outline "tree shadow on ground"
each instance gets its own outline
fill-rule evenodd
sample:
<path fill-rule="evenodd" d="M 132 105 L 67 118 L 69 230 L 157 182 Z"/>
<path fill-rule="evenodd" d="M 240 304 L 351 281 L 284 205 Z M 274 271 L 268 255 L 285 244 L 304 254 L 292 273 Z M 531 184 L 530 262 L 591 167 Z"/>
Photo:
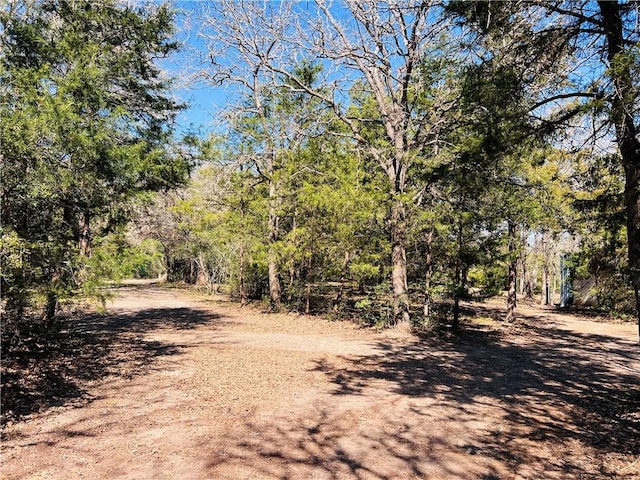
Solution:
<path fill-rule="evenodd" d="M 419 342 L 399 346 L 382 343 L 378 345 L 383 354 L 359 358 L 341 369 L 329 364 L 319 363 L 317 369 L 330 377 L 335 386 L 334 395 L 361 395 L 375 382 L 384 382 L 393 392 L 409 397 L 438 397 L 440 401 L 458 406 L 460 410 L 483 401 L 500 406 L 506 414 L 505 419 L 510 427 L 497 429 L 484 436 L 476 449 L 492 457 L 506 461 L 514 472 L 521 466 L 539 464 L 539 472 L 554 468 L 523 445 L 518 448 L 518 437 L 525 433 L 529 440 L 561 445 L 571 440 L 595 448 L 598 452 L 640 456 L 640 357 L 635 345 L 599 335 L 574 333 L 552 328 L 529 326 L 524 334 L 531 336 L 526 342 L 507 341 L 486 345 L 474 343 L 455 343 L 447 345 Z M 568 458 L 563 468 L 575 474 L 581 467 Z"/>
<path fill-rule="evenodd" d="M 476 335 L 449 343 L 439 341 L 377 342 L 375 354 L 356 357 L 325 358 L 317 361 L 315 370 L 327 376 L 333 385 L 328 401 L 312 415 L 276 420 L 247 422 L 241 437 L 231 432 L 209 463 L 213 479 L 218 468 L 227 471 L 231 465 L 240 476 L 286 479 L 307 477 L 341 479 L 447 478 L 451 479 L 550 478 L 567 479 L 636 478 L 636 468 L 616 474 L 610 463 L 630 464 L 640 453 L 640 357 L 635 344 L 607 336 L 575 333 L 550 327 L 525 325 L 514 335 L 480 341 Z M 368 398 L 387 399 L 386 408 L 366 408 Z M 496 418 L 484 419 L 488 411 Z"/>
<path fill-rule="evenodd" d="M 154 363 L 158 358 L 180 354 L 185 347 L 177 343 L 168 343 L 145 338 L 145 334 L 165 328 L 179 329 L 190 329 L 205 325 L 215 326 L 219 316 L 210 312 L 186 308 L 155 308 L 130 313 L 126 312 L 104 315 L 88 314 L 61 320 L 58 330 L 42 338 L 35 338 L 9 351 L 3 352 L 2 369 L 2 396 L 1 400 L 2 422 L 15 421 L 27 415 L 53 407 L 74 404 L 82 405 L 92 400 L 87 388 L 88 383 L 111 376 L 130 378 L 147 373 L 154 368 Z"/>

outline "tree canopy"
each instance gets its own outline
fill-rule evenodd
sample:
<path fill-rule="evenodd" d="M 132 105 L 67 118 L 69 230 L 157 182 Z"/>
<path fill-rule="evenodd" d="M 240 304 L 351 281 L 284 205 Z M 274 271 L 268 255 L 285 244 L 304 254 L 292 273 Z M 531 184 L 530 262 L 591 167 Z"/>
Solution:
<path fill-rule="evenodd" d="M 4 309 L 17 319 L 39 312 L 45 323 L 54 318 L 59 300 L 90 284 L 106 270 L 96 264 L 109 252 L 137 251 L 146 259 L 161 257 L 168 279 L 227 286 L 242 302 L 264 298 L 271 308 L 321 312 L 404 328 L 460 328 L 461 300 L 504 293 L 507 299 L 506 320 L 517 321 L 517 296 L 539 297 L 539 302 L 565 304 L 561 271 L 570 272 L 575 294 L 612 313 L 639 315 L 640 293 L 640 189 L 638 3 L 581 0 L 544 2 L 372 1 L 265 2 L 223 0 L 192 6 L 191 15 L 203 63 L 192 74 L 212 88 L 229 88 L 228 103 L 216 116 L 222 126 L 188 143 L 177 142 L 172 131 L 180 106 L 158 61 L 177 51 L 174 13 L 166 4 L 138 7 L 111 0 L 14 0 L 1 10 L 0 137 L 2 148 L 2 281 Z M 201 163 L 187 182 L 194 157 Z"/>
<path fill-rule="evenodd" d="M 53 0 L 37 2 L 22 1 L 8 2 L 1 12 L 0 99 L 0 137 L 2 168 L 2 281 L 3 299 L 9 318 L 18 319 L 43 303 L 45 322 L 53 322 L 59 300 L 71 294 L 91 272 L 87 264 L 93 235 L 110 231 L 125 220 L 125 207 L 130 198 L 142 192 L 172 188 L 183 182 L 189 169 L 187 160 L 170 149 L 172 124 L 180 105 L 174 101 L 169 80 L 164 78 L 156 62 L 178 48 L 172 38 L 173 26 L 172 13 L 165 5 L 147 9 L 125 7 L 114 1 L 80 1 Z"/>

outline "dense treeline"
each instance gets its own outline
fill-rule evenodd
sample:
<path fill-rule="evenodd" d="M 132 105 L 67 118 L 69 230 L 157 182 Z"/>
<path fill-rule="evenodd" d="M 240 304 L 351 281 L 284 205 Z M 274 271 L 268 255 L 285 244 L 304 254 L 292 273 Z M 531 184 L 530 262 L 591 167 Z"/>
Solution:
<path fill-rule="evenodd" d="M 128 202 L 139 193 L 168 189 L 183 183 L 190 168 L 185 156 L 172 149 L 170 126 L 180 106 L 172 98 L 169 84 L 155 63 L 178 47 L 172 39 L 173 17 L 167 7 L 132 9 L 113 1 L 6 1 L 1 12 L 0 99 L 0 137 L 2 168 L 2 272 L 3 340 L 17 342 L 39 330 L 54 328 L 60 304 L 82 290 L 96 292 L 97 283 L 106 272 L 93 243 L 125 222 Z"/>
<path fill-rule="evenodd" d="M 590 297 L 598 307 L 617 313 L 637 313 L 640 282 L 640 150 L 638 136 L 638 11 L 633 3 L 579 1 L 563 2 L 321 2 L 303 6 L 295 2 L 219 2 L 198 5 L 194 11 L 207 61 L 199 76 L 236 92 L 221 118 L 226 128 L 211 137 L 179 147 L 172 139 L 170 126 L 178 108 L 154 61 L 174 51 L 172 14 L 165 6 L 136 10 L 111 2 L 59 1 L 14 2 L 2 15 L 2 213 L 3 309 L 16 323 L 41 311 L 45 324 L 55 316 L 57 302 L 114 269 L 114 257 L 121 273 L 149 276 L 165 272 L 169 280 L 226 286 L 242 302 L 264 298 L 273 309 L 326 312 L 401 327 L 459 325 L 460 301 L 471 296 L 507 294 L 506 320 L 515 321 L 517 298 L 525 296 L 545 304 L 568 303 L 566 273 L 570 273 L 576 298 Z M 202 161 L 185 187 L 168 191 L 184 182 L 195 155 Z M 161 190 L 157 195 L 140 197 L 140 193 Z M 122 227 L 132 217 L 126 236 Z"/>
<path fill-rule="evenodd" d="M 619 157 L 612 147 L 617 102 L 624 101 L 626 110 L 637 112 L 637 86 L 631 82 L 620 100 L 617 75 L 635 79 L 635 9 L 620 4 L 616 16 L 623 26 L 625 63 L 619 69 L 610 68 L 608 20 L 595 2 L 572 2 L 570 10 L 554 3 L 423 2 L 419 3 L 346 2 L 339 7 L 323 2 L 308 10 L 285 2 L 272 5 L 219 2 L 199 12 L 211 62 L 204 72 L 213 81 L 236 86 L 239 100 L 227 110 L 228 133 L 204 156 L 214 159 L 171 207 L 175 225 L 199 241 L 173 244 L 180 268 L 197 263 L 218 281 L 230 282 L 239 299 L 267 297 L 272 307 L 341 312 L 401 326 L 443 319 L 457 326 L 460 299 L 473 294 L 492 295 L 507 290 L 507 320 L 515 319 L 516 298 L 521 294 L 546 303 L 568 303 L 568 283 L 561 285 L 561 268 L 574 279 L 578 298 L 613 312 L 633 312 L 633 271 L 624 261 L 634 233 L 626 237 L 635 214 L 623 197 L 635 180 L 624 174 L 638 159 Z"/>

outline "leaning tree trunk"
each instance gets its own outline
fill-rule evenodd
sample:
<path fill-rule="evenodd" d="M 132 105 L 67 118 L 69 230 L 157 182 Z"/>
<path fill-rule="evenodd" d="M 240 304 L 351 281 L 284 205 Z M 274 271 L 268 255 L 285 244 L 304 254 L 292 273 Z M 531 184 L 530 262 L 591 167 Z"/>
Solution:
<path fill-rule="evenodd" d="M 610 119 L 615 126 L 616 138 L 622 159 L 625 175 L 625 204 L 627 217 L 628 255 L 630 277 L 635 296 L 639 338 L 640 340 L 640 143 L 634 122 L 635 102 L 635 91 L 629 64 L 624 58 L 625 50 L 625 42 L 619 2 L 605 1 L 598 1 L 605 32 L 610 75 L 614 85 L 610 115 Z"/>
<path fill-rule="evenodd" d="M 394 198 L 392 206 L 391 217 L 392 265 L 392 281 L 394 313 L 394 319 L 397 329 L 403 331 L 409 331 L 411 327 L 410 323 L 407 272 L 406 253 L 406 206 L 401 199 Z"/>
<path fill-rule="evenodd" d="M 506 316 L 506 322 L 514 322 L 516 318 L 517 294 L 516 284 L 517 272 L 516 239 L 516 226 L 514 222 L 508 221 L 508 273 L 507 311 Z"/>

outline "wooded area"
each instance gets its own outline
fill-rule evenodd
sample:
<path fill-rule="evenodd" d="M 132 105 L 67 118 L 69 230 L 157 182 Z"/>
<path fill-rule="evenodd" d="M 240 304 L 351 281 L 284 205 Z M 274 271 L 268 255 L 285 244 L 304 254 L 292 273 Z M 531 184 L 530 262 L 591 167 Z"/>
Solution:
<path fill-rule="evenodd" d="M 636 479 L 640 473 L 640 360 L 635 321 L 640 330 L 640 2 L 580 0 L 474 1 L 442 0 L 226 0 L 204 1 L 106 0 L 3 0 L 0 4 L 0 258 L 2 478 L 178 478 L 471 479 Z M 199 104 L 206 95 L 226 103 L 221 109 Z M 211 122 L 197 125 L 204 110 Z M 198 98 L 191 107 L 180 97 Z"/>
<path fill-rule="evenodd" d="M 517 322 L 517 299 L 569 306 L 572 299 L 616 316 L 640 318 L 640 273 L 639 6 L 637 2 L 553 1 L 474 2 L 438 1 L 257 2 L 222 0 L 184 8 L 154 3 L 142 6 L 114 0 L 8 0 L 0 12 L 0 136 L 2 171 L 2 344 L 14 347 L 39 332 L 52 330 L 63 305 L 79 296 L 100 296 L 106 279 L 159 276 L 226 290 L 241 302 L 264 299 L 272 309 L 322 313 L 405 330 L 460 329 L 460 300 L 506 294 L 505 321 Z M 204 60 L 191 74 L 214 87 L 228 88 L 233 99 L 217 119 L 225 126 L 204 135 L 176 136 L 175 117 L 182 107 L 158 61 L 180 52 L 174 29 L 188 17 Z"/>

